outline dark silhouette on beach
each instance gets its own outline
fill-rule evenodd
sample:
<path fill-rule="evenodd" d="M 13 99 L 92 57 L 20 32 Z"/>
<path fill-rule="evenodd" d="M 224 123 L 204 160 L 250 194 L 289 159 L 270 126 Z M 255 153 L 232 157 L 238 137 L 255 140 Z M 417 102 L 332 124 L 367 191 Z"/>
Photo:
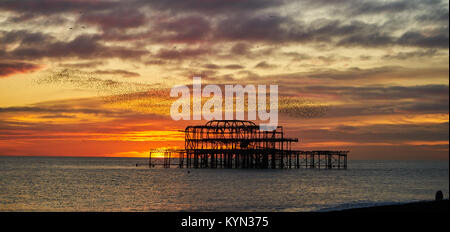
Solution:
<path fill-rule="evenodd" d="M 435 199 L 437 201 L 442 201 L 443 199 L 443 194 L 441 190 L 440 190 L 436 192 Z"/>

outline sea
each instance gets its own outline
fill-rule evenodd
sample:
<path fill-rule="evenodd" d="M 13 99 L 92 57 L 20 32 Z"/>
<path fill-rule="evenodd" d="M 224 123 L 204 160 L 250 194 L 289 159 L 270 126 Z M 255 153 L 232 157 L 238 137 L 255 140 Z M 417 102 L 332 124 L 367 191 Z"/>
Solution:
<path fill-rule="evenodd" d="M 259 212 L 281 212 L 328 211 L 429 200 L 433 201 L 436 191 L 442 190 L 446 199 L 449 193 L 449 161 L 370 161 L 348 160 L 348 170 L 290 169 L 211 169 L 164 168 L 160 166 L 149 168 L 147 158 L 47 157 L 0 157 L 0 211 L 43 211 L 60 212 L 73 211 L 156 212 L 167 211 L 171 212 L 186 211 L 216 212 L 220 211 Z"/>

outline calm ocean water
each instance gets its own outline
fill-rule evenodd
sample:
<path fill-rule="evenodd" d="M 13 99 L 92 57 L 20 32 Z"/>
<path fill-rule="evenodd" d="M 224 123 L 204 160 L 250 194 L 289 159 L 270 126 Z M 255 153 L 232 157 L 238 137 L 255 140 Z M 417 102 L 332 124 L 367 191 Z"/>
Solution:
<path fill-rule="evenodd" d="M 146 165 L 147 159 L 128 158 L 15 157 L 0 157 L 0 211 L 313 211 L 338 209 L 433 199 L 436 190 L 442 190 L 446 199 L 449 192 L 449 161 L 349 161 L 349 170 L 319 170 L 297 169 L 273 170 L 213 169 L 191 169 L 189 174 L 186 169 L 170 168 L 172 169 L 155 168 L 149 169 Z"/>

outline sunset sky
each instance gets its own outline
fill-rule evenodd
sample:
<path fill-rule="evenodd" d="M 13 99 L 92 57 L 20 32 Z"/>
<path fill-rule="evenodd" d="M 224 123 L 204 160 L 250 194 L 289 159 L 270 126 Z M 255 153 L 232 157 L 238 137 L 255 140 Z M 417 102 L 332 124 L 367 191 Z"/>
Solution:
<path fill-rule="evenodd" d="M 170 105 L 175 99 L 168 96 L 171 87 L 178 84 L 191 85 L 193 76 L 201 76 L 204 84 L 278 84 L 280 97 L 280 122 L 289 137 L 299 137 L 299 143 L 293 148 L 305 150 L 323 150 L 327 149 L 350 150 L 349 159 L 449 159 L 449 0 L 406 0 L 384 1 L 342 0 L 163 0 L 159 1 L 143 0 L 108 1 L 94 0 L 0 0 L 0 156 L 80 156 L 145 157 L 150 148 L 184 147 L 184 135 L 178 131 L 188 126 L 205 123 L 197 121 L 173 121 L 169 115 Z"/>

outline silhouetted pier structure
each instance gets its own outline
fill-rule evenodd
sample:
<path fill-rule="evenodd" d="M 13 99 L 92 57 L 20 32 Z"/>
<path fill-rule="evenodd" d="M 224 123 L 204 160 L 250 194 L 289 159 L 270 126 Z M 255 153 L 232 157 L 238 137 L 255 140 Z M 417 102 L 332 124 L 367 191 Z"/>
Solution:
<path fill-rule="evenodd" d="M 149 154 L 149 167 L 153 167 L 156 165 L 162 165 L 167 168 L 174 166 L 190 168 L 293 168 L 347 169 L 347 155 L 348 151 L 314 151 L 292 150 L 291 146 L 293 142 L 298 142 L 298 138 L 290 138 L 284 137 L 283 126 L 278 126 L 274 131 L 261 131 L 258 125 L 250 121 L 232 120 L 214 120 L 208 122 L 204 125 L 190 126 L 186 127 L 185 132 L 185 149 L 151 150 Z M 162 162 L 154 162 L 156 153 Z"/>

